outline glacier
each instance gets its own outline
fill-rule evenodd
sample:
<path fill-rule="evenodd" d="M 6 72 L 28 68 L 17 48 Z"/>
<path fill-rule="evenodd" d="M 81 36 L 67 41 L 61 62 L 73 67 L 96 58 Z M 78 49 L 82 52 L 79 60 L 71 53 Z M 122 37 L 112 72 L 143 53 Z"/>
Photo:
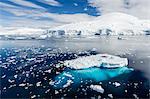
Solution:
<path fill-rule="evenodd" d="M 46 31 L 49 32 L 45 35 L 50 36 L 57 36 L 61 35 L 70 36 L 84 35 L 84 36 L 101 35 L 146 35 L 150 34 L 150 20 L 145 20 L 139 19 L 136 17 L 127 14 L 115 12 L 113 13 L 111 13 L 96 17 L 95 19 L 91 21 L 87 21 L 75 23 L 68 24 L 52 28 Z"/>
<path fill-rule="evenodd" d="M 88 56 L 81 58 L 78 59 L 78 62 L 76 59 L 67 61 L 67 63 L 70 63 L 64 70 L 61 74 L 57 75 L 54 79 L 53 87 L 56 89 L 62 89 L 70 86 L 75 88 L 76 87 L 77 87 L 83 83 L 91 82 L 92 83 L 98 82 L 106 80 L 110 80 L 112 78 L 119 76 L 119 75 L 129 73 L 133 71 L 133 69 L 128 67 L 127 66 L 127 59 L 125 58 L 121 58 L 117 56 L 109 55 L 105 54 L 105 56 L 102 54 L 97 54 L 99 55 Z M 90 61 L 88 62 L 87 63 L 87 58 Z M 103 64 L 103 62 L 107 63 L 108 64 Z M 99 63 L 97 61 L 99 60 Z M 100 58 L 98 58 L 99 56 Z M 102 59 L 100 60 L 98 59 Z M 103 61 L 104 60 L 106 61 Z M 74 62 L 75 61 L 77 62 Z"/>
<path fill-rule="evenodd" d="M 23 26 L 25 27 L 6 27 L 0 26 L 0 39 L 23 39 L 47 39 L 51 37 L 78 37 L 82 36 L 89 37 L 103 35 L 111 35 L 115 36 L 122 35 L 150 35 L 150 20 L 148 20 L 138 19 L 138 18 L 127 14 L 116 12 L 112 13 L 105 14 L 101 16 L 96 17 L 90 21 L 83 21 L 76 23 L 71 23 L 59 26 L 53 26 L 55 27 L 49 26 L 52 28 L 43 28 L 34 28 Z"/>

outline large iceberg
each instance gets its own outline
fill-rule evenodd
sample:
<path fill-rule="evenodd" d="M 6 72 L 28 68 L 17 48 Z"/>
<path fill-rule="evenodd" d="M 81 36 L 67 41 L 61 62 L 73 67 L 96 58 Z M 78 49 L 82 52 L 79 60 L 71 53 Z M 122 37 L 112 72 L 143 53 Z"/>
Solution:
<path fill-rule="evenodd" d="M 111 79 L 111 78 L 116 77 L 122 74 L 129 73 L 134 70 L 131 68 L 129 68 L 127 67 L 128 61 L 126 58 L 119 58 L 121 57 L 105 54 L 97 54 L 99 55 L 94 55 L 90 56 L 82 57 L 72 60 L 65 61 L 64 64 L 65 66 L 66 64 L 67 69 L 65 69 L 62 73 L 58 75 L 54 78 L 54 82 L 53 85 L 55 89 L 60 89 L 71 86 L 73 87 L 77 87 L 78 86 L 82 83 L 86 83 L 90 82 L 90 83 L 94 82 L 98 82 Z M 69 67 L 71 68 L 68 68 Z"/>
<path fill-rule="evenodd" d="M 86 56 L 80 57 L 76 59 L 64 61 L 64 65 L 70 68 L 77 69 L 82 69 L 92 67 L 98 67 L 113 68 L 126 66 L 128 65 L 128 61 L 127 58 L 120 58 L 120 57 L 107 54 L 98 54 L 96 55 Z"/>

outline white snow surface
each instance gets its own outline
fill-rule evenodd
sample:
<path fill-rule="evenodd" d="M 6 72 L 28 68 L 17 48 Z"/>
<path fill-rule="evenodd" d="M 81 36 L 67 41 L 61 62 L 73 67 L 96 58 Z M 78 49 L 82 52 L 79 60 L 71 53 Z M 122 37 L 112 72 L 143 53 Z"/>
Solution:
<path fill-rule="evenodd" d="M 106 54 L 96 54 L 98 55 L 84 56 L 80 57 L 76 59 L 70 60 L 68 60 L 64 61 L 64 65 L 67 67 L 69 67 L 75 69 L 82 69 L 91 67 L 95 66 L 98 67 L 102 66 L 106 68 L 114 68 L 126 66 L 128 65 L 128 59 L 126 58 L 121 58 L 117 56 Z"/>
<path fill-rule="evenodd" d="M 99 33 L 99 31 L 101 31 L 101 35 L 105 35 L 106 33 L 106 31 L 111 31 L 110 34 L 111 35 L 141 35 L 145 34 L 144 30 L 150 30 L 150 20 L 141 20 L 136 17 L 127 14 L 115 12 L 113 13 L 111 13 L 100 16 L 91 21 L 81 22 L 77 23 L 73 23 L 64 25 L 49 29 L 49 31 L 57 31 L 61 30 L 65 31 L 65 35 L 77 35 L 78 32 L 81 31 L 81 35 L 94 35 L 95 33 Z"/>

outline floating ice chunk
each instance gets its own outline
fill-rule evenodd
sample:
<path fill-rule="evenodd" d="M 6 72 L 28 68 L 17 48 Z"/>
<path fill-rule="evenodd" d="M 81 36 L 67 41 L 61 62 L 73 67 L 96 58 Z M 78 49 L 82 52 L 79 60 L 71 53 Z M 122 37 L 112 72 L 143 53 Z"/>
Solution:
<path fill-rule="evenodd" d="M 55 92 L 55 94 L 58 94 L 59 93 L 56 89 Z"/>
<path fill-rule="evenodd" d="M 14 80 L 8 79 L 8 82 L 12 83 L 16 81 Z"/>
<path fill-rule="evenodd" d="M 28 58 L 25 60 L 31 61 L 35 61 L 37 59 L 35 58 Z"/>
<path fill-rule="evenodd" d="M 116 82 L 112 83 L 116 86 L 114 87 L 117 87 L 121 85 L 120 83 Z"/>
<path fill-rule="evenodd" d="M 46 93 L 50 92 L 50 89 L 49 89 L 44 92 Z"/>
<path fill-rule="evenodd" d="M 108 94 L 109 97 L 112 98 L 113 98 L 113 95 L 112 94 Z"/>
<path fill-rule="evenodd" d="M 4 75 L 0 78 L 5 78 L 7 76 L 5 75 Z"/>
<path fill-rule="evenodd" d="M 63 88 L 70 86 L 73 82 L 72 80 L 67 80 L 67 82 L 64 86 L 63 84 Z"/>
<path fill-rule="evenodd" d="M 46 73 L 51 73 L 51 69 L 44 71 Z"/>
<path fill-rule="evenodd" d="M 37 88 L 39 86 L 41 86 L 41 82 L 37 82 L 36 84 Z"/>
<path fill-rule="evenodd" d="M 134 99 L 139 99 L 139 97 L 135 94 L 132 95 L 136 98 Z"/>
<path fill-rule="evenodd" d="M 104 90 L 101 85 L 90 85 L 90 88 L 98 92 L 103 93 L 104 93 Z"/>
<path fill-rule="evenodd" d="M 27 85 L 23 83 L 22 83 L 18 85 L 21 87 L 23 87 Z"/>
<path fill-rule="evenodd" d="M 112 68 L 114 68 L 126 66 L 128 65 L 128 61 L 127 58 L 119 58 L 121 57 L 105 54 L 99 54 L 95 55 L 87 56 L 80 57 L 76 59 L 64 61 L 64 65 L 71 68 L 78 69 L 82 69 L 96 66 L 97 67 Z"/>
<path fill-rule="evenodd" d="M 54 85 L 54 81 L 50 81 L 49 83 L 50 85 Z"/>
<path fill-rule="evenodd" d="M 33 95 L 32 97 L 31 95 L 31 99 L 35 98 L 36 96 L 37 95 Z"/>
<path fill-rule="evenodd" d="M 15 76 L 14 74 L 14 78 L 17 78 L 18 77 L 17 73 Z"/>
<path fill-rule="evenodd" d="M 11 85 L 7 88 L 11 88 L 16 86 L 16 84 L 12 84 L 14 85 Z"/>

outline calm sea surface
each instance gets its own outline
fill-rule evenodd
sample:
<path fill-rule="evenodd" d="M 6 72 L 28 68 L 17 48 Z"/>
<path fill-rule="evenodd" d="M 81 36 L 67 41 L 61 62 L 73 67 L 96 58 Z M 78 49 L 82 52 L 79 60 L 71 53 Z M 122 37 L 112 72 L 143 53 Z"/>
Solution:
<path fill-rule="evenodd" d="M 101 37 L 91 38 L 55 38 L 47 40 L 0 40 L 0 53 L 1 87 L 1 94 L 2 98 L 15 98 L 19 97 L 32 98 L 66 97 L 72 97 L 76 98 L 77 97 L 81 98 L 92 97 L 102 97 L 111 98 L 111 96 L 118 98 L 122 98 L 124 97 L 129 98 L 134 98 L 139 97 L 144 98 L 148 98 L 150 93 L 150 85 L 149 87 L 150 77 L 150 36 L 134 36 L 128 37 L 124 36 L 122 40 L 118 40 L 117 37 L 105 37 Z M 115 55 L 122 57 L 127 57 L 129 61 L 129 67 L 135 68 L 135 71 L 127 75 L 122 75 L 113 79 L 109 81 L 105 81 L 100 83 L 105 91 L 103 94 L 93 91 L 89 89 L 89 85 L 84 85 L 76 91 L 68 91 L 69 89 L 64 89 L 57 91 L 52 89 L 49 84 L 52 79 L 57 75 L 56 73 L 58 70 L 54 66 L 61 61 L 67 60 L 69 59 L 73 59 L 77 57 L 89 55 L 98 53 L 105 53 Z M 112 83 L 117 81 L 122 85 L 116 88 Z M 52 72 L 45 72 L 49 70 Z"/>

